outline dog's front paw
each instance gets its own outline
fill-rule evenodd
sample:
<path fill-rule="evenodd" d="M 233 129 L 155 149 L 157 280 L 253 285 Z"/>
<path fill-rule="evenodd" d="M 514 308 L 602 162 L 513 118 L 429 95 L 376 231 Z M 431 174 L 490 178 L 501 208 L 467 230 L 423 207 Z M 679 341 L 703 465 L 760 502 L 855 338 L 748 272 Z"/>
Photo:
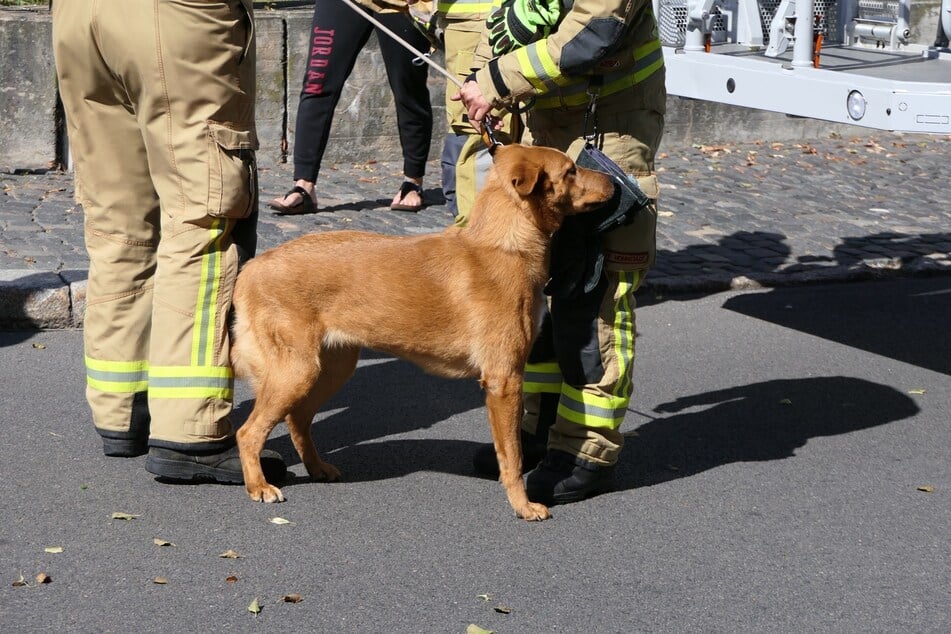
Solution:
<path fill-rule="evenodd" d="M 285 499 L 280 489 L 268 484 L 258 486 L 247 486 L 247 491 L 250 498 L 255 501 L 270 503 L 283 502 Z"/>
<path fill-rule="evenodd" d="M 540 521 L 552 518 L 548 508 L 544 505 L 539 503 L 530 502 L 520 509 L 516 509 L 516 513 L 519 518 L 529 521 Z"/>

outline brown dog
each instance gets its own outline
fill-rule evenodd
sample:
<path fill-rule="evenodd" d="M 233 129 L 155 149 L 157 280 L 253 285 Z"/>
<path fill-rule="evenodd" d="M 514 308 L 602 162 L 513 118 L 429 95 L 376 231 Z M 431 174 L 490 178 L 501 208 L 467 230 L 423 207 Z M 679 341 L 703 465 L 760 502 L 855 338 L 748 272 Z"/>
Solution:
<path fill-rule="evenodd" d="M 500 469 L 500 479 L 516 515 L 531 521 L 551 517 L 545 505 L 529 502 L 521 475 L 520 419 L 522 414 L 523 369 L 538 329 L 548 271 L 550 238 L 566 215 L 591 211 L 609 200 L 614 192 L 611 180 L 601 173 L 579 168 L 561 151 L 512 145 L 498 148 L 486 185 L 478 196 L 467 229 L 449 228 L 440 233 L 409 237 L 347 231 L 308 235 L 288 242 L 250 261 L 238 276 L 234 299 L 235 317 L 232 359 L 237 375 L 251 379 L 257 401 L 250 416 L 237 435 L 247 492 L 254 501 L 283 502 L 282 491 L 266 482 L 260 466 L 260 453 L 275 424 L 286 418 L 290 436 L 311 478 L 334 481 L 340 472 L 318 456 L 310 431 L 315 412 L 351 377 L 363 347 L 402 357 L 437 375 L 453 378 L 478 377 L 486 395 L 486 406 Z"/>

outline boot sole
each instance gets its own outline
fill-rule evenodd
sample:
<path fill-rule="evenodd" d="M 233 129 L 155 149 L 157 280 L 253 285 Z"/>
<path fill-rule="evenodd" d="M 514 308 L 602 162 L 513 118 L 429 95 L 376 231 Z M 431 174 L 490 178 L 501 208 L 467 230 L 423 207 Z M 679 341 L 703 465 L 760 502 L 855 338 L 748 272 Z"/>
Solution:
<path fill-rule="evenodd" d="M 151 456 L 146 460 L 146 470 L 154 475 L 172 480 L 185 481 L 198 481 L 215 482 L 225 484 L 243 484 L 243 474 L 236 474 L 229 470 L 218 469 L 208 466 L 158 458 Z"/>

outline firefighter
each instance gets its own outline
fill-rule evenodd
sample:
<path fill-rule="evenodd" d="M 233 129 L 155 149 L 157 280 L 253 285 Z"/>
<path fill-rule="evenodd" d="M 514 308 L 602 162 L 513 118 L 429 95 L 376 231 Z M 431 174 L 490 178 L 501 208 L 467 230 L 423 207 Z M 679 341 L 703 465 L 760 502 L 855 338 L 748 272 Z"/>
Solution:
<path fill-rule="evenodd" d="M 147 452 L 146 470 L 170 480 L 241 482 L 243 478 L 232 427 L 233 374 L 229 361 L 228 316 L 240 255 L 250 256 L 254 249 L 257 206 L 254 115 L 255 63 L 251 0 L 210 3 L 140 0 L 61 0 L 52 6 L 54 55 L 75 168 L 76 196 L 84 211 L 85 238 L 90 262 L 84 329 L 87 399 L 107 456 L 136 456 Z M 281 456 L 268 450 L 264 468 L 267 478 L 278 482 L 286 472 Z"/>
<path fill-rule="evenodd" d="M 475 71 L 453 98 L 462 102 L 471 121 L 481 122 L 486 115 L 534 98 L 534 105 L 527 113 L 526 126 L 534 144 L 559 148 L 575 158 L 585 145 L 585 135 L 623 170 L 634 176 L 643 192 L 655 202 L 659 191 L 653 163 L 663 130 L 666 102 L 664 62 L 650 0 L 579 0 L 561 5 L 557 0 L 507 0 L 488 19 Z M 624 441 L 619 431 L 632 395 L 635 346 L 634 294 L 654 260 L 656 211 L 652 203 L 634 222 L 600 236 L 604 266 L 591 291 L 562 296 L 555 292 L 525 370 L 522 434 L 527 474 L 527 490 L 531 500 L 550 504 L 571 503 L 614 488 L 614 468 Z M 494 476 L 498 469 L 492 446 L 478 449 L 473 462 L 480 473 Z"/>

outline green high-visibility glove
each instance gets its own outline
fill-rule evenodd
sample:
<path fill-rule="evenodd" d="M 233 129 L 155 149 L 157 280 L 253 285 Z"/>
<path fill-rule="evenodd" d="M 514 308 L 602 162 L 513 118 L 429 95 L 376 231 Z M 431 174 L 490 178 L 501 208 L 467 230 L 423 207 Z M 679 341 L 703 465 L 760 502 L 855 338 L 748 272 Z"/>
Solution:
<path fill-rule="evenodd" d="M 498 56 L 548 36 L 561 17 L 561 8 L 559 0 L 507 0 L 490 15 L 487 21 L 489 32 L 489 43 L 494 55 Z"/>

